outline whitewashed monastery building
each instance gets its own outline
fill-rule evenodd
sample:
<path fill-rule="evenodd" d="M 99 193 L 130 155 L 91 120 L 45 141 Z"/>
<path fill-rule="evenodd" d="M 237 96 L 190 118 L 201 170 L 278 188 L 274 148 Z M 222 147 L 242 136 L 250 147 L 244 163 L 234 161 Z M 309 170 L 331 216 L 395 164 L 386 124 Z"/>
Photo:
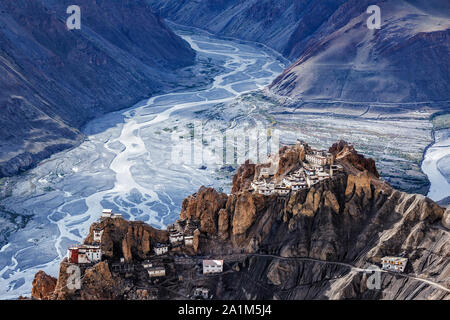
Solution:
<path fill-rule="evenodd" d="M 83 264 L 87 264 L 101 262 L 102 254 L 100 246 L 94 245 L 80 245 L 78 246 L 73 246 L 68 249 L 67 258 L 70 263 Z"/>
<path fill-rule="evenodd" d="M 223 272 L 223 260 L 203 260 L 203 274 L 219 273 Z"/>
<path fill-rule="evenodd" d="M 382 261 L 382 269 L 390 271 L 400 272 L 404 272 L 405 269 L 408 261 L 408 258 L 387 256 L 382 258 L 381 263 Z"/>

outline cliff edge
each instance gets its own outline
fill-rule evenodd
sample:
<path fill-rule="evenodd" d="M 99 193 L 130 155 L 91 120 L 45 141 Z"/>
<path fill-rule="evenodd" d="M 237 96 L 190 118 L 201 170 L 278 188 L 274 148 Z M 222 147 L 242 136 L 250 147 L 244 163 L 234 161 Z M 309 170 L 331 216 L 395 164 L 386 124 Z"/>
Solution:
<path fill-rule="evenodd" d="M 84 243 L 93 244 L 94 230 L 103 229 L 101 244 L 103 255 L 102 261 L 95 264 L 82 266 L 82 286 L 76 290 L 67 290 L 67 268 L 71 265 L 66 258 L 62 263 L 58 281 L 51 299 L 194 299 L 196 287 L 207 288 L 210 298 L 219 299 L 450 299 L 450 247 L 449 212 L 423 195 L 402 193 L 379 179 L 373 160 L 367 159 L 344 141 L 340 141 L 328 150 L 334 155 L 334 164 L 339 169 L 328 178 L 287 194 L 264 195 L 251 188 L 266 165 L 246 163 L 241 166 L 233 180 L 233 191 L 229 195 L 204 187 L 184 200 L 179 220 L 165 230 L 157 230 L 143 223 L 108 218 L 94 225 Z M 278 171 L 273 174 L 278 182 L 289 173 L 297 170 L 308 160 L 301 160 L 312 151 L 306 144 L 302 149 L 298 145 L 282 148 L 278 154 Z M 401 273 L 378 268 L 385 257 L 400 257 L 407 260 L 406 268 Z M 223 260 L 223 271 L 212 274 L 205 274 L 201 263 L 206 259 Z M 146 262 L 164 268 L 165 272 L 161 277 L 150 276 L 145 267 Z M 155 248 L 162 243 L 171 249 L 162 255 L 155 255 Z M 172 236 L 185 234 L 185 242 L 176 245 L 172 243 Z M 370 283 L 374 267 L 379 278 L 373 287 Z M 112 268 L 122 258 L 123 271 Z M 39 276 L 33 286 L 40 287 Z M 191 236 L 192 244 L 186 241 Z"/>

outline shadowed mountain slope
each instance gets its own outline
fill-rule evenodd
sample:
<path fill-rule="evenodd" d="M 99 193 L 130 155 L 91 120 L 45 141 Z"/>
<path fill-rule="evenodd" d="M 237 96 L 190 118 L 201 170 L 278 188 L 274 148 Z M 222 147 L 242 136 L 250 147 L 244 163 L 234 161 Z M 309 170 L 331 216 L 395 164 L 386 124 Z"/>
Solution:
<path fill-rule="evenodd" d="M 149 0 L 153 7 L 165 17 L 174 22 L 206 29 L 215 34 L 260 42 L 270 46 L 295 62 L 278 77 L 270 87 L 272 93 L 283 103 L 291 104 L 297 108 L 319 108 L 330 107 L 338 113 L 364 114 L 377 116 L 381 113 L 398 113 L 450 109 L 450 7 L 447 0 L 385 0 L 381 1 L 357 0 L 326 1 L 320 0 L 306 1 L 238 0 L 202 1 Z M 369 30 L 366 23 L 370 15 L 366 11 L 370 5 L 378 5 L 381 9 L 381 30 Z"/>
<path fill-rule="evenodd" d="M 5 0 L 0 3 L 0 177 L 14 174 L 33 165 L 38 161 L 56 152 L 79 143 L 83 138 L 78 130 L 88 120 L 96 116 L 128 106 L 150 95 L 176 87 L 177 79 L 175 70 L 194 63 L 195 53 L 188 44 L 168 29 L 163 20 L 152 13 L 149 6 L 143 2 L 129 1 L 96 1 L 82 0 L 77 2 L 81 9 L 81 30 L 68 30 L 66 26 L 66 8 L 73 3 L 69 1 L 41 0 Z"/>
<path fill-rule="evenodd" d="M 450 20 L 448 15 L 442 13 L 438 15 L 420 5 L 422 1 L 349 1 L 336 11 L 324 25 L 309 39 L 306 50 L 300 55 L 299 59 L 279 76 L 269 88 L 278 95 L 291 98 L 295 104 L 310 103 L 318 105 L 324 101 L 331 103 L 336 102 L 338 106 L 348 103 L 357 108 L 366 109 L 372 102 L 377 109 L 419 109 L 417 103 L 424 107 L 449 108 L 450 94 Z M 366 22 L 369 15 L 364 12 L 369 3 L 379 5 L 381 9 L 382 24 L 380 30 L 368 30 Z"/>

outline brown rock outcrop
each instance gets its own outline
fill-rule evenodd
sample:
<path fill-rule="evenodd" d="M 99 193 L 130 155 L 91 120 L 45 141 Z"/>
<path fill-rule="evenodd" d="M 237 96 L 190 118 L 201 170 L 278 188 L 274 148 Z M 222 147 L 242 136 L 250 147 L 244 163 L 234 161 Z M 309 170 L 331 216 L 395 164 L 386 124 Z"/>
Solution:
<path fill-rule="evenodd" d="M 347 186 L 345 192 L 345 197 L 350 200 L 355 196 L 362 201 L 361 206 L 367 206 L 371 201 L 373 196 L 372 187 L 371 183 L 372 179 L 367 170 L 362 171 L 364 172 L 359 172 L 355 175 L 350 173 L 347 178 Z M 351 201 L 348 203 L 353 204 L 354 201 Z"/>
<path fill-rule="evenodd" d="M 97 264 L 93 267 L 86 270 L 84 274 L 83 281 L 83 290 L 81 290 L 81 300 L 108 300 L 115 299 L 119 298 L 120 291 L 117 289 L 121 287 L 119 278 L 114 278 L 109 269 L 108 262 L 104 261 Z"/>
<path fill-rule="evenodd" d="M 33 280 L 32 286 L 32 297 L 35 299 L 44 300 L 48 299 L 50 295 L 54 292 L 56 286 L 57 280 L 57 279 L 45 273 L 45 272 L 41 270 L 36 273 L 36 274 Z"/>
<path fill-rule="evenodd" d="M 303 146 L 299 145 L 295 145 L 290 147 L 285 146 L 280 149 L 278 155 L 279 155 L 278 168 L 277 173 L 276 171 L 275 178 L 283 175 L 295 168 L 299 166 L 305 158 L 305 151 Z"/>
<path fill-rule="evenodd" d="M 193 234 L 193 248 L 195 253 L 199 252 L 198 251 L 200 240 L 200 236 L 201 234 L 200 230 L 196 229 Z"/>
<path fill-rule="evenodd" d="M 124 287 L 123 280 L 117 276 L 113 276 L 110 271 L 108 261 L 102 261 L 90 267 L 79 266 L 78 270 L 76 266 L 63 261 L 60 266 L 60 271 L 55 290 L 51 297 L 52 299 L 63 300 L 81 299 L 82 300 L 105 300 L 120 299 L 121 295 L 123 295 Z M 77 279 L 80 279 L 77 285 Z"/>
<path fill-rule="evenodd" d="M 124 257 L 127 262 L 134 258 L 145 259 L 151 251 L 152 245 L 159 243 L 168 243 L 168 232 L 164 230 L 158 230 L 142 222 L 136 221 L 127 221 L 121 218 L 113 219 L 109 218 L 91 225 L 89 236 L 85 240 L 86 245 L 93 243 L 93 233 L 94 229 L 103 229 L 102 241 L 101 245 L 103 254 L 106 258 L 113 258 L 117 259 Z"/>
<path fill-rule="evenodd" d="M 51 299 L 60 300 L 72 300 L 74 296 L 77 289 L 76 281 L 81 277 L 81 273 L 81 269 L 75 269 L 77 267 L 71 267 L 71 264 L 67 263 L 67 258 L 61 262 L 60 267 L 59 274 L 54 292 Z M 78 275 L 78 270 L 80 271 Z"/>
<path fill-rule="evenodd" d="M 328 190 L 324 192 L 324 206 L 328 207 L 332 209 L 334 213 L 339 213 L 340 210 L 340 206 L 337 199 L 336 195 L 332 192 Z"/>
<path fill-rule="evenodd" d="M 229 215 L 226 209 L 220 209 L 219 213 L 218 222 L 218 233 L 220 238 L 224 240 L 228 238 L 229 234 L 229 223 L 230 225 L 229 219 Z"/>
<path fill-rule="evenodd" d="M 256 216 L 256 207 L 253 198 L 253 194 L 246 192 L 239 197 L 236 204 L 233 217 L 232 224 L 232 235 L 241 235 L 245 233 L 255 220 Z"/>
<path fill-rule="evenodd" d="M 200 231 L 212 234 L 217 234 L 217 222 L 219 210 L 225 207 L 227 200 L 227 195 L 223 193 L 218 193 L 214 188 L 209 188 L 201 187 L 194 195 L 190 196 L 183 201 L 180 216 L 181 219 L 196 219 L 200 221 Z"/>
<path fill-rule="evenodd" d="M 249 187 L 252 180 L 253 180 L 255 173 L 255 164 L 251 164 L 248 159 L 244 164 L 239 167 L 233 179 L 232 189 L 232 193 L 236 193 Z"/>
<path fill-rule="evenodd" d="M 362 155 L 357 152 L 352 145 L 348 143 L 343 140 L 338 141 L 340 142 L 335 143 L 329 148 L 329 152 L 334 155 L 336 159 L 340 160 L 344 160 L 348 161 L 350 165 L 358 170 L 362 171 L 366 170 L 371 173 L 376 177 L 379 178 L 379 174 L 376 168 L 375 161 L 371 158 L 366 158 Z"/>
<path fill-rule="evenodd" d="M 448 229 L 450 229 L 450 208 L 447 208 L 443 216 L 442 220 L 442 224 Z"/>

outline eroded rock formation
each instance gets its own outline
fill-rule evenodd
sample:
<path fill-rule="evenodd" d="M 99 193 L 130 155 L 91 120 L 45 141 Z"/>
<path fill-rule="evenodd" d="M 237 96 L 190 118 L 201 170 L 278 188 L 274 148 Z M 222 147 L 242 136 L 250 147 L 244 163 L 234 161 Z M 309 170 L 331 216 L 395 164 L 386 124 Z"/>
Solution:
<path fill-rule="evenodd" d="M 50 295 L 54 292 L 56 286 L 57 280 L 56 278 L 50 276 L 43 271 L 41 269 L 38 273 L 37 272 L 33 281 L 33 286 L 31 296 L 35 299 L 43 300 L 48 299 Z"/>
<path fill-rule="evenodd" d="M 85 244 L 93 244 L 93 233 L 95 229 L 103 230 L 101 245 L 103 256 L 108 259 L 117 259 L 123 257 L 126 262 L 130 262 L 134 259 L 144 259 L 149 253 L 153 243 L 164 243 L 168 242 L 168 232 L 163 230 L 156 229 L 142 222 L 136 222 L 128 221 L 121 219 L 106 219 L 100 222 L 91 225 L 89 236 L 85 240 Z"/>
<path fill-rule="evenodd" d="M 450 234 L 447 211 L 423 195 L 400 192 L 378 178 L 370 162 L 343 142 L 329 149 L 340 156 L 337 161 L 344 169 L 328 179 L 284 197 L 275 195 L 267 196 L 251 192 L 245 188 L 255 169 L 248 162 L 242 166 L 234 179 L 236 191 L 228 195 L 203 187 L 195 194 L 185 199 L 178 224 L 185 226 L 191 223 L 200 227 L 194 231 L 193 249 L 176 248 L 165 257 L 166 278 L 177 295 L 153 285 L 146 274 L 138 269 L 128 276 L 112 272 L 108 265 L 123 255 L 130 264 L 139 265 L 143 259 L 152 258 L 151 249 L 155 242 L 167 242 L 167 232 L 154 229 L 142 223 L 108 219 L 93 226 L 86 242 L 91 243 L 93 228 L 104 227 L 102 242 L 105 260 L 83 271 L 86 279 L 80 291 L 72 292 L 64 288 L 67 278 L 67 261 L 62 262 L 60 274 L 53 298 L 66 299 L 125 299 L 176 298 L 193 294 L 185 279 L 195 278 L 197 284 L 209 287 L 216 298 L 227 299 L 450 299 Z M 368 275 L 360 270 L 379 265 L 382 257 L 401 255 L 409 259 L 405 272 L 400 276 L 390 273 L 381 273 L 381 290 L 368 289 L 366 282 Z M 201 277 L 201 260 L 205 257 L 226 259 L 226 272 L 217 277 Z M 296 147 L 284 148 L 280 154 L 294 154 Z M 289 159 L 284 165 L 295 168 L 295 163 Z M 340 153 L 347 148 L 350 152 Z"/>
<path fill-rule="evenodd" d="M 329 152 L 335 155 L 336 159 L 341 159 L 345 158 L 352 166 L 358 170 L 362 171 L 366 170 L 374 175 L 378 178 L 379 174 L 376 168 L 375 161 L 371 158 L 366 158 L 362 155 L 357 152 L 352 145 L 342 140 L 338 141 L 340 142 L 335 143 L 329 148 Z"/>
<path fill-rule="evenodd" d="M 227 200 L 227 195 L 223 193 L 218 193 L 214 188 L 209 188 L 201 187 L 197 193 L 185 199 L 182 204 L 182 209 L 180 215 L 180 219 L 198 219 L 201 223 L 201 231 L 212 234 L 217 234 L 217 219 L 219 210 L 223 208 Z"/>

